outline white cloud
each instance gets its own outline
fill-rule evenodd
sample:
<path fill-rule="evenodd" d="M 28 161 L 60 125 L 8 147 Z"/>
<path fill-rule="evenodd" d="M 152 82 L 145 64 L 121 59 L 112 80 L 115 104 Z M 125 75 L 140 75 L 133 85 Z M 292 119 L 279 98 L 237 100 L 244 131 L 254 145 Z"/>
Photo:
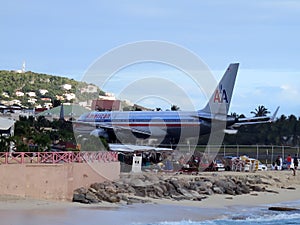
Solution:
<path fill-rule="evenodd" d="M 296 99 L 297 100 L 300 96 L 300 88 L 298 87 L 299 88 L 292 86 L 294 85 L 286 84 L 285 84 L 280 87 L 281 89 L 281 98 L 284 100 L 289 101 L 294 103 Z"/>

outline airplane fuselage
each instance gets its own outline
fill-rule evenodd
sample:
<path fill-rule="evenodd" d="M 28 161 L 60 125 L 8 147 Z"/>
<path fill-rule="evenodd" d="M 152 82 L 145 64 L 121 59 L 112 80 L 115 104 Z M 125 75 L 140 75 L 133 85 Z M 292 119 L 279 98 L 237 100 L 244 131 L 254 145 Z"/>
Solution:
<path fill-rule="evenodd" d="M 79 124 L 81 122 L 91 125 L 95 128 L 100 128 L 109 131 L 113 130 L 114 135 L 118 136 L 125 135 L 130 135 L 130 131 L 135 137 L 144 138 L 159 138 L 163 137 L 169 139 L 177 140 L 182 139 L 191 138 L 210 133 L 211 129 L 211 121 L 201 119 L 201 111 L 187 111 L 183 112 L 179 111 L 124 111 L 102 112 L 95 111 L 82 115 L 78 120 Z M 232 125 L 232 123 L 228 123 L 228 125 Z"/>

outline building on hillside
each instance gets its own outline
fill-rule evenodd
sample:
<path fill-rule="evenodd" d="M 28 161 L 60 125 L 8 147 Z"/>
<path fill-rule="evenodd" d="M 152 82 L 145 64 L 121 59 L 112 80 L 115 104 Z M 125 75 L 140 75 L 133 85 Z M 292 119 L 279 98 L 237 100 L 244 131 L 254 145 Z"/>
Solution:
<path fill-rule="evenodd" d="M 26 101 L 29 103 L 34 104 L 37 102 L 37 99 L 35 98 L 30 98 Z"/>
<path fill-rule="evenodd" d="M 31 91 L 26 93 L 29 97 L 36 97 L 36 93 L 34 91 Z"/>
<path fill-rule="evenodd" d="M 89 84 L 88 86 L 87 84 L 87 86 L 80 89 L 80 92 L 83 93 L 95 93 L 99 90 L 97 90 L 97 86 Z"/>
<path fill-rule="evenodd" d="M 113 100 L 99 99 L 95 99 L 97 100 L 93 100 L 92 103 L 91 109 L 93 110 L 102 111 L 120 111 L 121 109 L 121 101 L 119 100 Z"/>
<path fill-rule="evenodd" d="M 67 99 L 69 101 L 76 98 L 76 95 L 73 93 L 65 93 L 64 95 L 66 100 Z"/>
<path fill-rule="evenodd" d="M 110 93 L 106 92 L 105 95 L 103 95 L 99 96 L 99 99 L 106 100 L 116 100 L 116 98 L 113 93 Z"/>
<path fill-rule="evenodd" d="M 26 94 L 23 92 L 18 90 L 18 91 L 15 92 L 15 95 L 19 97 L 22 97 Z"/>
<path fill-rule="evenodd" d="M 72 86 L 71 84 L 65 84 L 61 86 L 63 87 L 62 88 L 66 90 L 71 90 Z"/>
<path fill-rule="evenodd" d="M 44 89 L 39 89 L 39 91 L 41 95 L 45 95 L 47 92 L 48 94 L 48 90 Z"/>
<path fill-rule="evenodd" d="M 2 96 L 7 97 L 5 98 L 9 98 L 10 97 L 8 93 L 6 92 L 2 92 Z"/>

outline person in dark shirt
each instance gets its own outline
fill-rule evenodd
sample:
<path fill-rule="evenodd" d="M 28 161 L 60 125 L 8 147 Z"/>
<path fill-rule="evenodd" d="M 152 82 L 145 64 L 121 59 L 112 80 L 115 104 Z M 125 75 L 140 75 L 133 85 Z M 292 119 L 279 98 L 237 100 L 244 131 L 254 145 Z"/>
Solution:
<path fill-rule="evenodd" d="M 298 157 L 296 153 L 293 159 L 294 165 L 294 169 L 297 170 L 298 166 Z"/>

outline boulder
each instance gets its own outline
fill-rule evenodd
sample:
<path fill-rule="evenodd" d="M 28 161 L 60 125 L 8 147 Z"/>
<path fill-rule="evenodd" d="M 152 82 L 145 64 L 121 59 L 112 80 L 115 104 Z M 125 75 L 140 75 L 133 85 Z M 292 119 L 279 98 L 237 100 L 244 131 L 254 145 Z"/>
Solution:
<path fill-rule="evenodd" d="M 217 186 L 214 186 L 212 189 L 214 193 L 219 194 L 224 194 L 224 190 Z"/>
<path fill-rule="evenodd" d="M 130 185 L 133 187 L 146 187 L 147 185 L 146 186 L 145 182 L 138 178 L 134 179 L 133 179 L 130 181 Z"/>
<path fill-rule="evenodd" d="M 97 195 L 92 192 L 88 191 L 85 196 L 85 197 L 89 204 L 90 203 L 99 203 L 100 202 L 97 196 Z"/>
<path fill-rule="evenodd" d="M 73 200 L 73 202 L 77 202 L 87 204 L 90 202 L 85 198 L 85 194 L 79 193 L 74 193 L 73 196 L 72 202 Z"/>

